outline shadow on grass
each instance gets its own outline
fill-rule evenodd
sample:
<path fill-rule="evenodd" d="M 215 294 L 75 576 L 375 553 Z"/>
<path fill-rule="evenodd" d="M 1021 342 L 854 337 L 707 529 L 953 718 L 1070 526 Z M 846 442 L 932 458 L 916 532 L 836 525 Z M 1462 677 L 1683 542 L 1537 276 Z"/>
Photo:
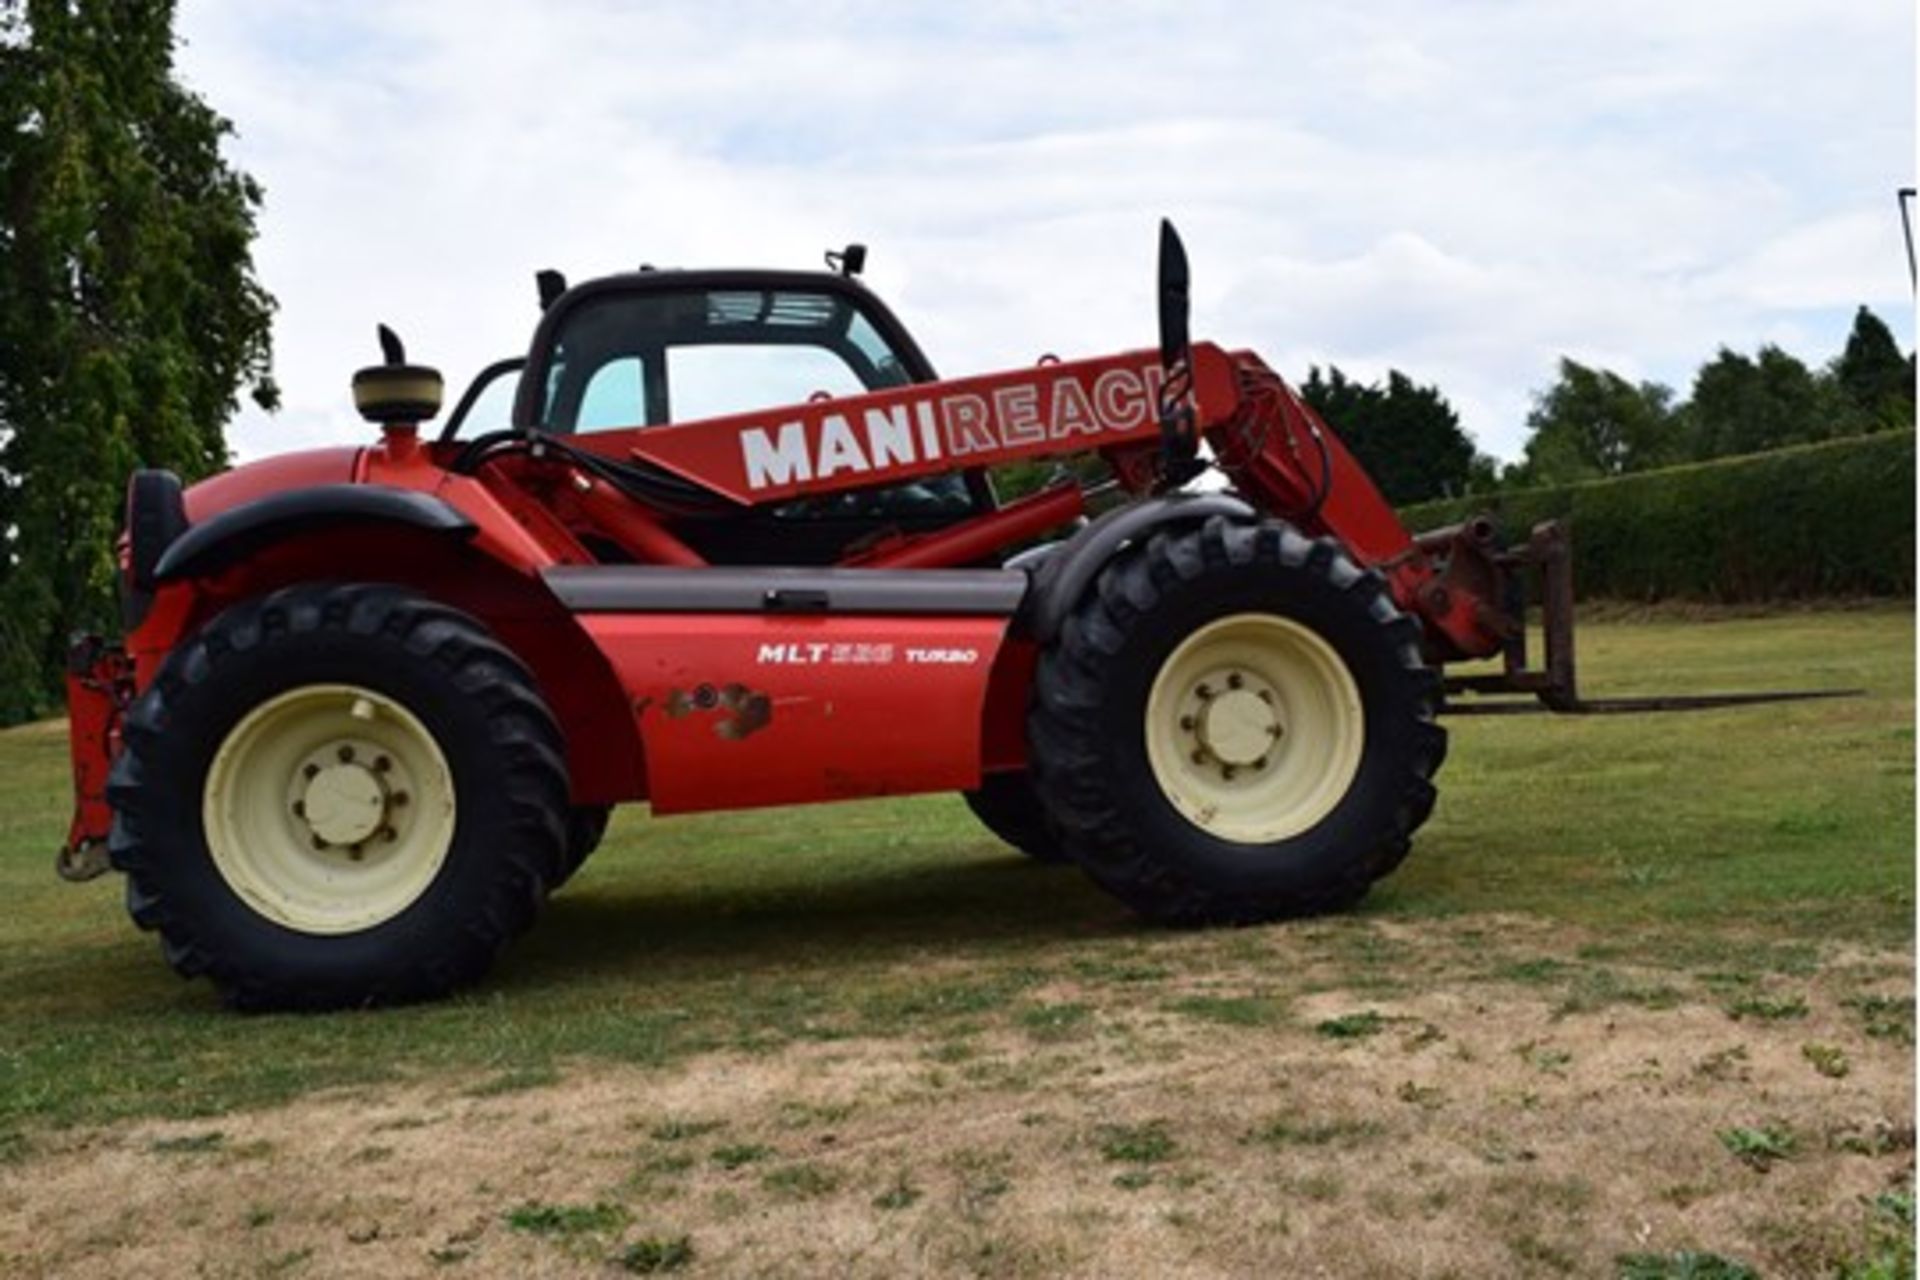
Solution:
<path fill-rule="evenodd" d="M 1141 932 L 1148 927 L 1072 868 L 1043 866 L 1012 856 L 848 871 L 824 877 L 796 868 L 789 879 L 757 879 L 751 883 L 641 885 L 627 879 L 571 886 L 549 903 L 533 933 L 516 948 L 495 989 L 634 972 L 659 980 L 777 970 L 788 976 L 797 968 L 858 962 L 884 964 L 916 958 L 1005 956 L 1042 951 L 1055 944 Z"/>
<path fill-rule="evenodd" d="M 100 902 L 83 937 L 69 937 L 64 960 L 0 995 L 0 1139 L 12 1128 L 148 1114 L 201 1115 L 280 1102 L 317 1088 L 477 1072 L 512 1081 L 550 1078 L 558 1063 L 585 1058 L 654 1065 L 706 1050 L 772 1051 L 794 1042 L 997 1018 L 1014 998 L 1086 941 L 1142 933 L 1145 927 L 1072 869 L 1039 866 L 1010 854 L 929 833 L 889 861 L 862 847 L 776 864 L 701 852 L 674 863 L 645 848 L 613 849 L 552 901 L 531 934 L 509 950 L 488 980 L 448 1000 L 394 1009 L 242 1018 L 223 1010 L 208 985 L 175 981 L 150 937 L 137 935 Z"/>

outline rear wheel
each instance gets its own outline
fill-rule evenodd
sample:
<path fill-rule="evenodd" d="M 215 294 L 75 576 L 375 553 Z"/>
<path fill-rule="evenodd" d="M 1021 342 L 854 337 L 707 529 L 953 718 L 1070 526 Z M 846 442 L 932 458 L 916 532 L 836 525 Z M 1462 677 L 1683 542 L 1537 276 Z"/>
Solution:
<path fill-rule="evenodd" d="M 1056 863 L 1068 860 L 1048 825 L 1045 813 L 1028 774 L 1023 771 L 987 774 L 978 788 L 961 793 L 969 808 L 988 830 L 1009 845 L 1039 862 Z"/>
<path fill-rule="evenodd" d="M 567 839 L 562 871 L 551 888 L 557 889 L 574 875 L 601 843 L 610 822 L 612 807 L 604 805 L 574 805 L 569 810 L 567 822 Z"/>
<path fill-rule="evenodd" d="M 508 939 L 524 930 L 565 865 L 567 780 L 559 731 L 519 662 L 467 615 L 388 586 L 302 585 L 233 607 L 177 647 L 126 718 L 125 743 L 108 791 L 116 812 L 109 853 L 128 878 L 128 906 L 137 924 L 160 933 L 168 960 L 185 976 L 207 975 L 237 1007 L 313 1009 L 410 1000 L 439 995 L 482 974 Z"/>
<path fill-rule="evenodd" d="M 1251 922 L 1334 909 L 1353 903 L 1402 860 L 1436 797 L 1430 780 L 1445 756 L 1445 732 L 1434 722 L 1439 682 L 1421 656 L 1418 625 L 1395 609 L 1379 574 L 1359 569 L 1331 539 L 1310 540 L 1277 523 L 1238 526 L 1216 518 L 1199 530 L 1161 534 L 1115 558 L 1040 658 L 1029 722 L 1030 756 L 1038 793 L 1066 850 L 1095 880 L 1147 916 L 1174 923 Z"/>

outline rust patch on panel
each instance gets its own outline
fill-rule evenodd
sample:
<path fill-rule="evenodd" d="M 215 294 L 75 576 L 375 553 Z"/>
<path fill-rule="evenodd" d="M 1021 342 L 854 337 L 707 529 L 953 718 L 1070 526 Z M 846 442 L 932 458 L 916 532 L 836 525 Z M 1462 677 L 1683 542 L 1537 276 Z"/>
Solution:
<path fill-rule="evenodd" d="M 719 693 L 719 706 L 726 711 L 715 723 L 714 729 L 717 736 L 733 740 L 742 739 L 771 724 L 773 706 L 771 698 L 763 693 L 753 691 L 738 683 L 732 683 L 725 686 Z"/>
<path fill-rule="evenodd" d="M 773 703 L 770 696 L 735 682 L 718 687 L 709 683 L 703 683 L 690 690 L 670 689 L 663 702 L 663 712 L 669 719 L 678 719 L 700 712 L 715 712 L 713 728 L 716 736 L 728 740 L 741 740 L 768 726 L 773 719 Z"/>

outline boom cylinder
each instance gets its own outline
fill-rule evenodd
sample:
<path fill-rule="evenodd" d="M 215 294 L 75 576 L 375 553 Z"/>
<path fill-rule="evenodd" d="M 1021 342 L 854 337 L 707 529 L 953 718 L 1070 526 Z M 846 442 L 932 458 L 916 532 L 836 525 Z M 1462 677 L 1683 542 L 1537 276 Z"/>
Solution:
<path fill-rule="evenodd" d="M 1077 483 L 1051 487 L 978 517 L 939 531 L 879 548 L 867 557 L 852 561 L 865 567 L 908 568 L 937 568 L 973 564 L 990 558 L 1004 548 L 1078 519 L 1085 511 L 1084 497 Z"/>
<path fill-rule="evenodd" d="M 575 472 L 572 495 L 578 507 L 594 525 L 642 562 L 681 567 L 700 567 L 709 563 L 638 504 L 615 491 L 604 481 Z"/>

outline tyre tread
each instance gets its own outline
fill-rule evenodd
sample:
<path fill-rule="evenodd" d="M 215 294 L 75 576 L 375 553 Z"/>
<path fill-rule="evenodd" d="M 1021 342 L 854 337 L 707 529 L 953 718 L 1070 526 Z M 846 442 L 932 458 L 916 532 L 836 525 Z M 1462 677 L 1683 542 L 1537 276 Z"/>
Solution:
<path fill-rule="evenodd" d="M 310 1009 L 431 999 L 480 977 L 509 942 L 529 927 L 549 888 L 565 875 L 568 782 L 562 733 L 522 663 L 468 615 L 391 586 L 372 584 L 298 584 L 230 607 L 177 647 L 124 719 L 124 748 L 109 778 L 109 797 L 116 814 L 109 840 L 109 858 L 127 877 L 127 909 L 139 928 L 159 932 L 166 960 L 184 977 L 207 976 L 231 1006 L 243 1009 Z M 290 972 L 266 972 L 233 956 L 220 955 L 203 939 L 190 903 L 168 899 L 153 872 L 162 858 L 179 855 L 148 836 L 144 820 L 155 802 L 145 760 L 169 749 L 170 705 L 219 677 L 222 665 L 282 636 L 324 631 L 390 637 L 409 653 L 438 665 L 481 707 L 509 772 L 510 838 L 498 841 L 503 857 L 482 910 L 459 931 L 463 943 L 349 993 L 334 984 L 315 989 Z"/>
<path fill-rule="evenodd" d="M 1436 795 L 1431 779 L 1446 755 L 1446 734 L 1436 721 L 1441 683 L 1421 655 L 1419 624 L 1395 608 L 1382 574 L 1356 564 L 1334 538 L 1308 538 L 1279 520 L 1249 524 L 1215 516 L 1195 528 L 1164 531 L 1115 557 L 1070 614 L 1056 641 L 1040 654 L 1029 720 L 1030 767 L 1035 789 L 1068 856 L 1111 893 L 1152 919 L 1177 925 L 1240 924 L 1333 911 L 1353 905 L 1408 856 L 1412 835 L 1432 813 Z M 1336 877 L 1307 894 L 1231 895 L 1202 884 L 1141 840 L 1114 800 L 1110 771 L 1101 748 L 1103 695 L 1116 660 L 1136 622 L 1210 573 L 1229 572 L 1262 562 L 1311 573 L 1353 599 L 1394 656 L 1400 688 L 1392 692 L 1410 708 L 1408 766 L 1396 776 L 1378 835 Z"/>

